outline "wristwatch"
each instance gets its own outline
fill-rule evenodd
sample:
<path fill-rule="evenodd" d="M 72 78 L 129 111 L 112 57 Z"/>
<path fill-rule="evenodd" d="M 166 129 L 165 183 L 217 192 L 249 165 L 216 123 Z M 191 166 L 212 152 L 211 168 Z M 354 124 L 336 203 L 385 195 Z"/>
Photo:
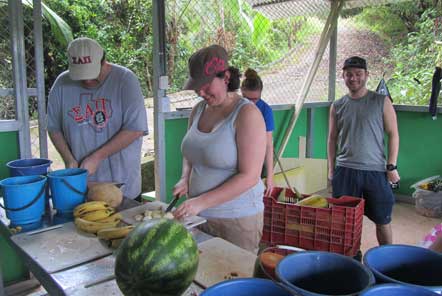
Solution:
<path fill-rule="evenodd" d="M 386 167 L 387 171 L 393 171 L 397 169 L 397 165 L 391 164 L 387 164 Z"/>

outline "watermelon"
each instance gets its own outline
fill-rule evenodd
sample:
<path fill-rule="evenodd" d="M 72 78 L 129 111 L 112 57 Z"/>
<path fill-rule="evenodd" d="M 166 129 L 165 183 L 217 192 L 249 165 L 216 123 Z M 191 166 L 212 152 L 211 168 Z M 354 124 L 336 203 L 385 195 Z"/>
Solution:
<path fill-rule="evenodd" d="M 199 253 L 196 243 L 192 236 L 182 224 L 172 220 L 163 218 L 144 221 L 135 228 L 126 238 L 122 243 L 116 253 L 115 272 L 116 280 L 119 287 L 125 296 L 139 295 L 154 296 L 160 295 L 165 296 L 172 296 L 181 295 L 191 284 L 195 276 L 198 267 Z"/>

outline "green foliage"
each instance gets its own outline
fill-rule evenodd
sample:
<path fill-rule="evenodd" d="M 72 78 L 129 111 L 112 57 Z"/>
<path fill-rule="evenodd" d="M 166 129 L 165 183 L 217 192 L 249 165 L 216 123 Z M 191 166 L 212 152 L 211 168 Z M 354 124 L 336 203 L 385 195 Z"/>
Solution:
<path fill-rule="evenodd" d="M 365 27 L 377 33 L 392 46 L 389 57 L 384 58 L 385 64 L 390 66 L 393 70 L 391 77 L 387 82 L 390 91 L 395 102 L 401 104 L 424 105 L 428 104 L 431 91 L 433 73 L 436 65 L 441 66 L 442 46 L 435 43 L 434 26 L 434 21 L 436 17 L 441 15 L 436 1 L 428 0 L 418 0 L 382 6 L 365 8 L 355 18 L 360 27 Z"/>
<path fill-rule="evenodd" d="M 105 49 L 107 60 L 113 63 L 124 65 L 136 73 L 139 78 L 146 96 L 152 89 L 151 85 L 152 65 L 152 45 L 151 34 L 152 14 L 151 1 L 144 1 L 132 0 L 122 1 L 118 0 L 102 1 L 76 0 L 45 0 L 46 4 L 62 18 L 72 29 L 75 38 L 85 36 L 96 39 Z M 48 23 L 44 23 L 45 42 L 44 42 L 46 77 L 46 84 L 49 88 L 61 72 L 67 69 L 66 45 L 56 41 L 55 34 L 50 28 Z"/>
<path fill-rule="evenodd" d="M 378 34 L 386 40 L 392 39 L 394 40 L 398 40 L 402 37 L 406 36 L 407 32 L 407 28 L 404 23 L 400 16 L 394 13 L 392 8 L 388 6 L 380 6 L 378 7 L 370 7 L 363 10 L 360 14 L 355 17 L 355 20 L 359 28 L 368 28 L 372 31 Z"/>
<path fill-rule="evenodd" d="M 409 33 L 407 39 L 398 46 L 394 47 L 391 52 L 391 58 L 386 61 L 395 66 L 392 76 L 388 83 L 391 92 L 395 94 L 395 101 L 405 104 L 410 104 L 423 105 L 428 104 L 431 91 L 432 77 L 439 56 L 440 59 L 442 47 L 434 42 L 435 38 L 433 31 L 435 12 L 434 10 L 427 10 L 416 24 L 417 31 Z"/>
<path fill-rule="evenodd" d="M 43 3 L 41 3 L 43 16 L 50 23 L 51 29 L 56 38 L 62 45 L 67 46 L 69 42 L 73 39 L 72 31 L 70 27 L 63 19 L 47 6 Z M 30 0 L 22 0 L 23 4 L 33 9 L 33 2 Z"/>

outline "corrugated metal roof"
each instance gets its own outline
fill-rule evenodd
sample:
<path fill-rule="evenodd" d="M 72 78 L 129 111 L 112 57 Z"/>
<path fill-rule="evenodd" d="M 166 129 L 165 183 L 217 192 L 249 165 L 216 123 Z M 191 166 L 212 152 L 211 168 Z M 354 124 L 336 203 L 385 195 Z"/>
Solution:
<path fill-rule="evenodd" d="M 260 12 L 270 19 L 276 19 L 294 16 L 302 16 L 315 15 L 322 16 L 327 15 L 330 9 L 330 0 L 246 0 L 252 7 L 254 9 Z M 411 0 L 345 0 L 344 9 L 381 5 L 392 3 L 405 2 Z"/>

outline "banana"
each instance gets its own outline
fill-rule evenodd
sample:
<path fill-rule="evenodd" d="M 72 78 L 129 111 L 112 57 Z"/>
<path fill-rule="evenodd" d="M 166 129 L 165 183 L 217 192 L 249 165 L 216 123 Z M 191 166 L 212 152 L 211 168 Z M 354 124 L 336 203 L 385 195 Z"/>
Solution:
<path fill-rule="evenodd" d="M 91 201 L 93 202 L 88 202 L 78 205 L 74 210 L 74 217 L 79 217 L 84 214 L 88 212 L 99 210 L 103 210 L 112 208 L 105 202 L 101 201 Z"/>
<path fill-rule="evenodd" d="M 101 219 L 95 222 L 97 222 L 104 223 L 118 221 L 116 220 L 120 221 L 123 218 L 121 214 L 119 213 L 115 213 L 103 219 Z"/>
<path fill-rule="evenodd" d="M 119 221 L 104 223 L 90 221 L 80 218 L 75 218 L 75 225 L 81 230 L 88 233 L 97 233 L 98 231 L 103 229 L 115 227 L 119 222 Z"/>
<path fill-rule="evenodd" d="M 90 221 L 96 221 L 100 220 L 105 219 L 112 215 L 115 211 L 113 208 L 108 208 L 110 209 L 99 210 L 88 212 L 84 214 L 79 216 L 79 218 Z"/>
<path fill-rule="evenodd" d="M 98 231 L 97 234 L 98 238 L 106 240 L 113 240 L 123 238 L 127 236 L 133 229 L 134 228 L 133 224 L 128 226 L 120 227 L 115 227 L 103 229 Z"/>
<path fill-rule="evenodd" d="M 309 197 L 303 199 L 297 203 L 295 204 L 298 205 L 303 206 L 307 206 L 319 208 L 328 208 L 328 203 L 327 199 L 321 196 L 317 195 L 313 195 Z"/>

